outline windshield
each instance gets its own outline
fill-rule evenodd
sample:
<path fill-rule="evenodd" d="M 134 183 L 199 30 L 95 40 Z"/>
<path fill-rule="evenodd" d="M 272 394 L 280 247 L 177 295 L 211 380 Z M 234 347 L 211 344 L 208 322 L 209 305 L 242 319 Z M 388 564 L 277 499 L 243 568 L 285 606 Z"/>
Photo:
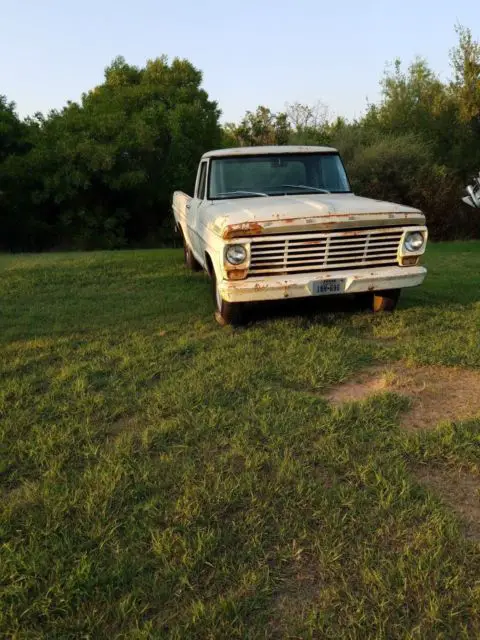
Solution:
<path fill-rule="evenodd" d="M 349 193 L 350 189 L 347 176 L 341 160 L 337 153 L 301 153 L 297 154 L 281 154 L 212 158 L 209 182 L 208 199 L 256 197 L 313 193 Z"/>

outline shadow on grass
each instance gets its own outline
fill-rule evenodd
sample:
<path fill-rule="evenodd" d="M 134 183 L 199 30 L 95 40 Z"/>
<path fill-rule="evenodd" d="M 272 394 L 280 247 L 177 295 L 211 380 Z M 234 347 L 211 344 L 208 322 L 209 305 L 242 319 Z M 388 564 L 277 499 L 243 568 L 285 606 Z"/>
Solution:
<path fill-rule="evenodd" d="M 252 304 L 248 310 L 247 315 L 248 322 L 260 322 L 275 318 L 284 318 L 301 317 L 307 321 L 324 322 L 328 323 L 333 322 L 331 314 L 342 314 L 346 316 L 353 313 L 373 314 L 370 294 L 345 295 L 313 297 L 256 303 Z M 432 275 L 431 279 L 419 287 L 402 290 L 397 309 L 399 311 L 417 309 L 421 311 L 428 309 L 441 308 L 452 305 L 470 306 L 480 301 L 480 287 L 462 283 L 454 278 L 450 287 L 440 287 L 440 277 Z"/>
<path fill-rule="evenodd" d="M 316 298 L 312 297 L 254 303 L 248 306 L 246 313 L 246 320 L 253 323 L 282 318 L 299 318 L 307 322 L 320 322 L 329 324 L 333 321 L 331 315 L 340 313 L 349 314 L 363 312 L 368 313 L 368 303 L 363 296 L 346 295 L 348 296 L 324 296 Z"/>

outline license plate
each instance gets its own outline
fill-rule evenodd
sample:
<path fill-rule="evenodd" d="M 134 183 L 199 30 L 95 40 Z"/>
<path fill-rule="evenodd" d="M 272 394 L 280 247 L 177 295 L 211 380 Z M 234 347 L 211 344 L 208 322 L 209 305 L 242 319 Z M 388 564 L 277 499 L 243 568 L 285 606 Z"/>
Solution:
<path fill-rule="evenodd" d="M 330 280 L 320 281 L 316 281 L 312 283 L 312 291 L 313 295 L 329 295 L 342 293 L 344 291 L 345 281 L 344 279 L 332 279 Z"/>

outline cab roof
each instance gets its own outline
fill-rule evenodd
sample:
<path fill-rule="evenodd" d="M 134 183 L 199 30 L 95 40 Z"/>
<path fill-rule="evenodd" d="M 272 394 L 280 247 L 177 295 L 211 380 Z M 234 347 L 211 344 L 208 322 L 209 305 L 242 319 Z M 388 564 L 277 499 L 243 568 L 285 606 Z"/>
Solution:
<path fill-rule="evenodd" d="M 337 149 L 331 147 L 321 146 L 284 145 L 280 146 L 262 146 L 242 147 L 213 150 L 203 154 L 202 159 L 217 157 L 226 157 L 250 155 L 288 154 L 309 153 L 328 153 L 337 152 Z"/>

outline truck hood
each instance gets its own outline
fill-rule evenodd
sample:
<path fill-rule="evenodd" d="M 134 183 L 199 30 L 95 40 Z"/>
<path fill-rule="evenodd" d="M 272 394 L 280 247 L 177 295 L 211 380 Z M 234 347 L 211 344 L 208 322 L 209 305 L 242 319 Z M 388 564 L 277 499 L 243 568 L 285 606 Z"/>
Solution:
<path fill-rule="evenodd" d="M 425 225 L 425 218 L 420 210 L 403 205 L 361 197 L 349 194 L 313 194 L 293 196 L 257 197 L 212 201 L 210 216 L 213 230 L 226 238 L 263 234 L 310 230 L 323 230 L 336 228 L 375 227 L 393 225 Z"/>

